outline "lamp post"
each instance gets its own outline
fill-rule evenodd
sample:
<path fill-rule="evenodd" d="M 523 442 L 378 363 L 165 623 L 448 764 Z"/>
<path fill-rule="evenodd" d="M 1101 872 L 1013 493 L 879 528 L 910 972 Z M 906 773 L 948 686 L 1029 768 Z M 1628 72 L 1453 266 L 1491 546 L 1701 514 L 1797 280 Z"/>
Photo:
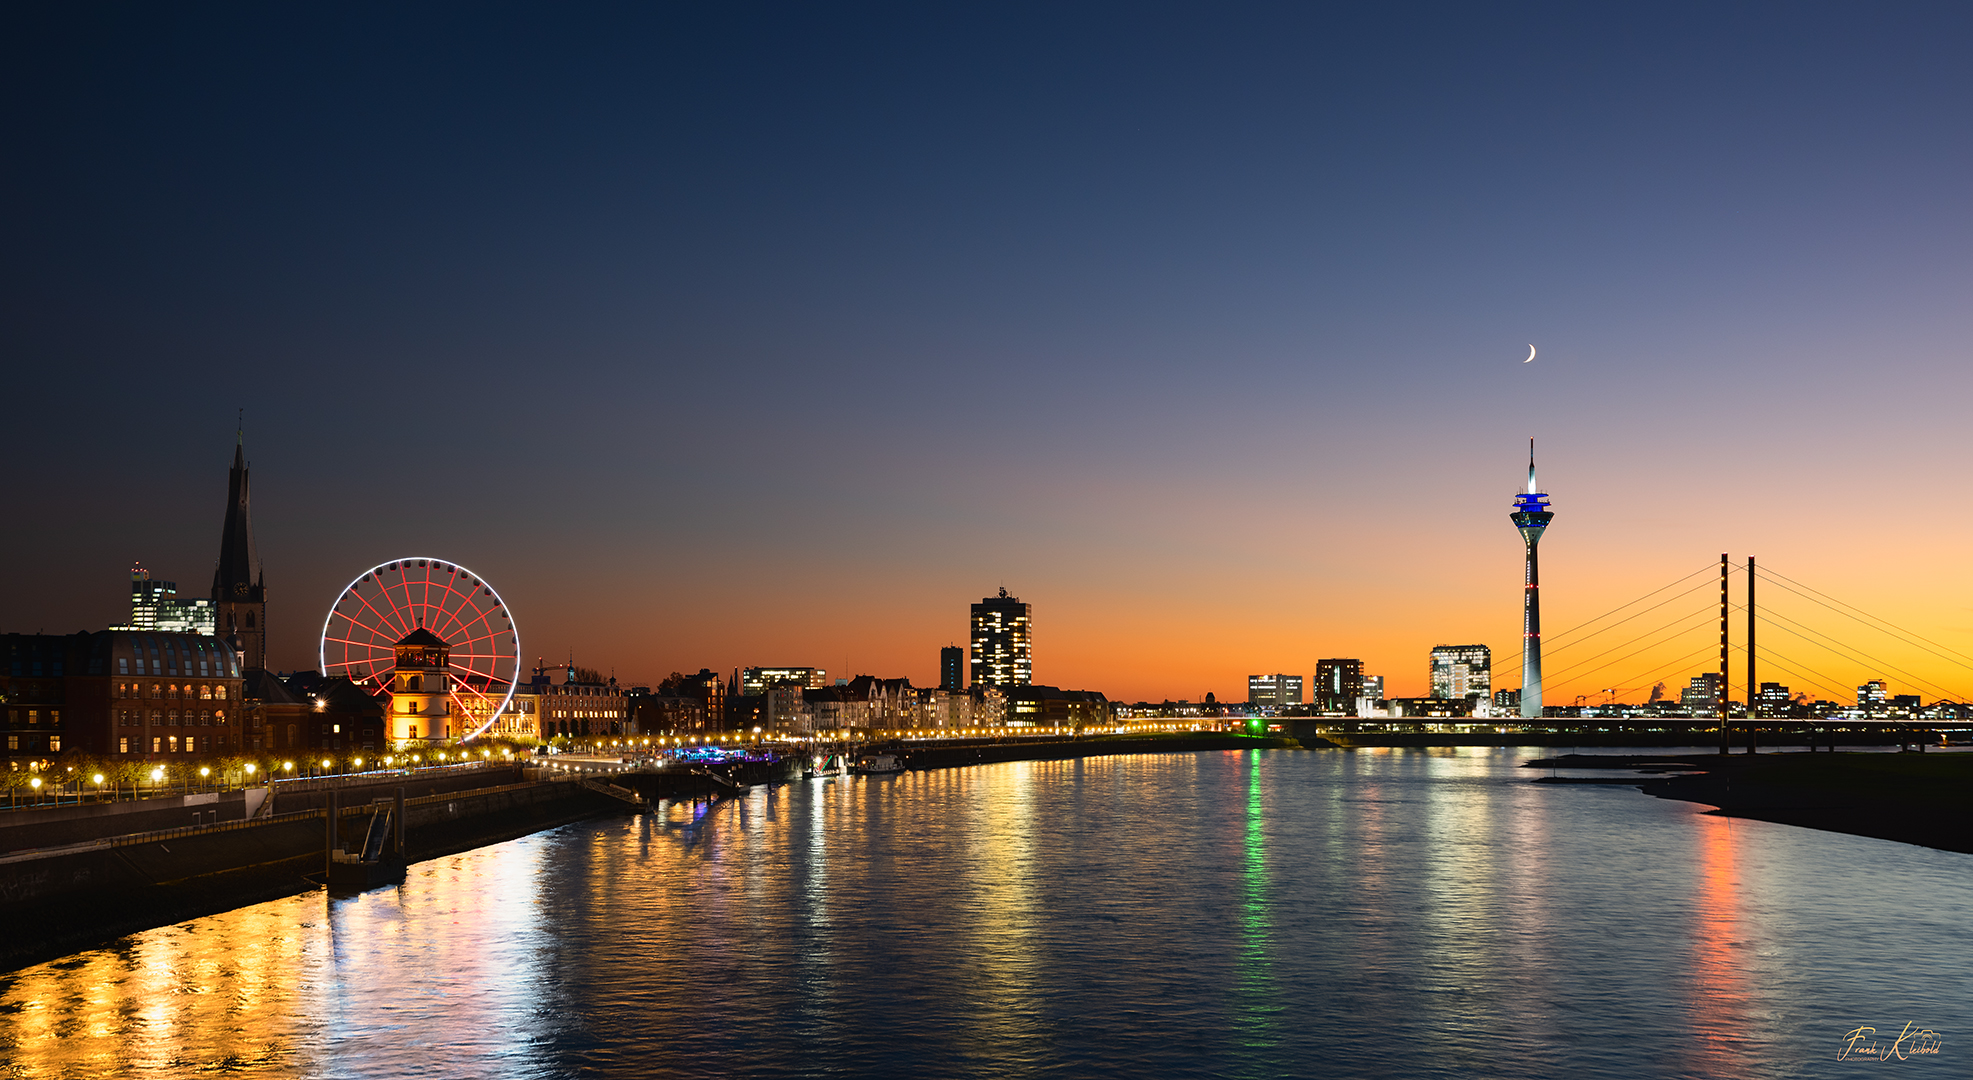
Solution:
<path fill-rule="evenodd" d="M 106 777 L 101 773 L 95 773 L 92 778 L 97 787 L 98 802 L 102 802 L 102 785 Z"/>
<path fill-rule="evenodd" d="M 30 786 L 33 790 L 35 798 L 35 805 L 38 806 L 40 790 L 42 786 L 42 782 L 41 778 L 37 776 L 30 779 Z"/>

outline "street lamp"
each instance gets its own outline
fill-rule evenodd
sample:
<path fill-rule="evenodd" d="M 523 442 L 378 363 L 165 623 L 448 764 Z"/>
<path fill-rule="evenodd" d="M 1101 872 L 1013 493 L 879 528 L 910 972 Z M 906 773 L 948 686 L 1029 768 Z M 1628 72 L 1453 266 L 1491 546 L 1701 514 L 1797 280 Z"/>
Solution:
<path fill-rule="evenodd" d="M 30 786 L 34 790 L 37 806 L 39 792 L 42 786 L 42 781 L 39 777 L 35 777 L 30 780 Z"/>
<path fill-rule="evenodd" d="M 102 773 L 95 773 L 92 778 L 98 789 L 99 803 L 101 800 L 101 785 L 104 783 L 105 777 Z"/>
<path fill-rule="evenodd" d="M 210 767 L 202 766 L 199 771 L 202 781 L 210 775 Z"/>

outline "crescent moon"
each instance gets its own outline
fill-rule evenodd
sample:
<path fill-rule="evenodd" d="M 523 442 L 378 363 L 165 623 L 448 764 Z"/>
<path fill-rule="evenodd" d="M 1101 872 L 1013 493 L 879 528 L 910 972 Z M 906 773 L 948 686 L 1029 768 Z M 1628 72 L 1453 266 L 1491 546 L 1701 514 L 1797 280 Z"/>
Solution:
<path fill-rule="evenodd" d="M 1531 344 L 1530 347 L 1530 352 L 1527 358 L 1522 362 L 1526 363 L 1530 362 L 1535 358 L 1536 352 L 1535 346 Z"/>

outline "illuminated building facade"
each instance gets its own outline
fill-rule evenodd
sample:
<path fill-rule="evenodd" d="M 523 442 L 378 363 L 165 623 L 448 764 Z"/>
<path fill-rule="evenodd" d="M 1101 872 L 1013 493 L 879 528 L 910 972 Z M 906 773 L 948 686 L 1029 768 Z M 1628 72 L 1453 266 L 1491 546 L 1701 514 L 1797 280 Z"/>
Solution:
<path fill-rule="evenodd" d="M 791 683 L 803 688 L 819 688 L 827 685 L 826 670 L 817 668 L 785 666 L 781 667 L 757 667 L 743 668 L 740 675 L 740 692 L 742 696 L 762 696 L 773 686 L 783 683 Z"/>
<path fill-rule="evenodd" d="M 1301 675 L 1276 674 L 1249 675 L 1248 704 L 1264 708 L 1283 708 L 1303 703 L 1304 680 Z"/>
<path fill-rule="evenodd" d="M 131 590 L 131 616 L 128 625 L 110 626 L 110 630 L 153 631 L 169 633 L 187 633 L 208 636 L 214 634 L 216 613 L 210 598 L 182 600 L 177 598 L 176 582 L 152 579 L 148 571 L 139 566 L 133 568 L 130 574 Z"/>
<path fill-rule="evenodd" d="M 1477 695 L 1491 705 L 1491 649 L 1484 645 L 1439 645 L 1432 648 L 1430 655 L 1430 697 L 1445 699 L 1463 699 Z"/>
<path fill-rule="evenodd" d="M 1535 472 L 1534 443 L 1531 438 L 1526 491 L 1517 495 L 1510 517 L 1525 543 L 1523 676 L 1519 705 L 1522 718 L 1539 718 L 1543 716 L 1540 620 L 1539 605 L 1538 544 L 1553 517 L 1546 494 L 1539 491 Z"/>
<path fill-rule="evenodd" d="M 221 640 L 201 635 L 105 631 L 67 636 L 0 634 L 0 695 L 4 695 L 4 752 L 17 769 L 23 760 L 45 760 L 74 750 L 107 758 L 137 759 L 236 752 L 241 748 L 240 712 L 242 675 L 236 654 Z"/>
<path fill-rule="evenodd" d="M 1354 708 L 1358 699 L 1367 695 L 1361 659 L 1333 658 L 1317 660 L 1315 681 L 1314 702 L 1321 712 L 1346 713 Z M 1381 693 L 1369 696 L 1381 698 Z"/>
<path fill-rule="evenodd" d="M 395 644 L 396 661 L 391 684 L 390 737 L 394 742 L 429 741 L 449 738 L 452 734 L 449 659 L 449 644 L 427 629 L 418 628 Z"/>
<path fill-rule="evenodd" d="M 1001 588 L 996 597 L 988 597 L 971 606 L 972 681 L 975 686 L 1006 687 L 1032 684 L 1032 606 L 1009 595 L 1005 588 Z"/>

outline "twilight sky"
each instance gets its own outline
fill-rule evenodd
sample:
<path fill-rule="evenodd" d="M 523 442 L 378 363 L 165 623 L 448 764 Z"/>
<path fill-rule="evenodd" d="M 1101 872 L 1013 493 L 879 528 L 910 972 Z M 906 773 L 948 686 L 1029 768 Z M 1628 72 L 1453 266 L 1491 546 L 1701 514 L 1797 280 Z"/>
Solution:
<path fill-rule="evenodd" d="M 1973 10 L 1961 5 L 1651 5 L 1628 6 L 812 5 L 131 6 L 10 9 L 0 41 L 0 313 L 11 465 L 0 551 L 0 631 L 96 629 L 124 617 L 131 560 L 203 594 L 217 553 L 236 410 L 243 407 L 278 667 L 310 667 L 326 607 L 346 580 L 384 558 L 430 554 L 468 565 L 507 595 L 528 656 L 568 656 L 636 682 L 703 667 L 798 663 L 937 683 L 937 647 L 965 640 L 967 604 L 1003 585 L 1036 606 L 1036 680 L 1137 698 L 1242 696 L 1249 672 L 1312 672 L 1318 656 L 1359 656 L 1398 693 L 1422 693 L 1431 644 L 1487 642 L 1504 662 L 1519 649 L 1520 543 L 1506 517 L 1532 435 L 1558 518 L 1542 548 L 1547 625 L 1557 632 L 1733 552 L 1973 654 L 1966 459 L 1973 274 Z M 1898 692 L 1973 694 L 1973 669 L 1921 656 L 1807 605 L 1790 614 L 1863 655 L 1793 654 L 1835 688 L 1883 674 Z M 1549 688 L 1549 702 L 1692 675 L 1677 644 Z"/>

